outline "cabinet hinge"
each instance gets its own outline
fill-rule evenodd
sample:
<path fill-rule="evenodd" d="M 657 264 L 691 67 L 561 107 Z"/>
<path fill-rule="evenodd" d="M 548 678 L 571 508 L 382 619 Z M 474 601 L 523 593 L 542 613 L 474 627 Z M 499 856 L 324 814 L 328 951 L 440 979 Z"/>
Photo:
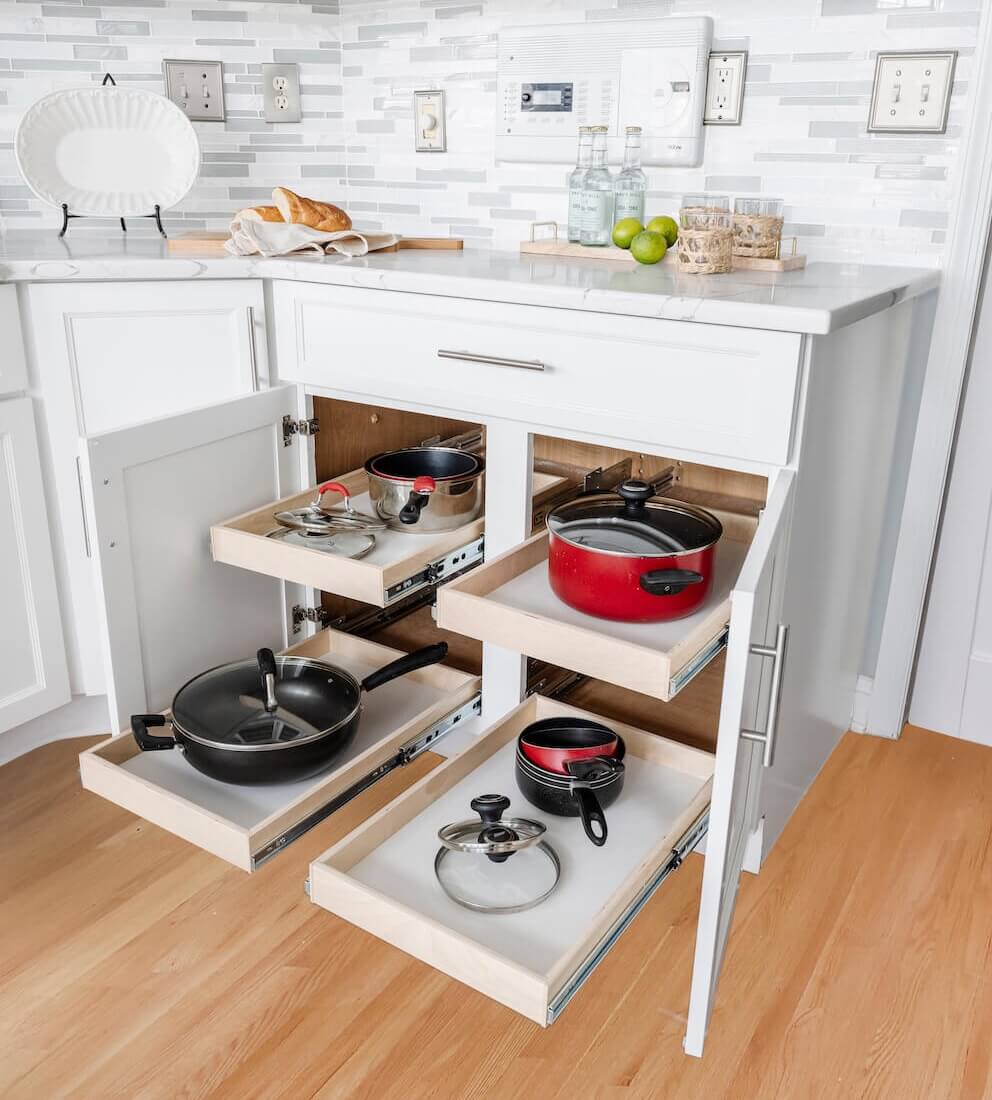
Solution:
<path fill-rule="evenodd" d="M 287 414 L 283 416 L 282 423 L 283 445 L 287 446 L 291 445 L 295 435 L 314 436 L 320 431 L 319 418 L 313 418 L 297 420 Z"/>
<path fill-rule="evenodd" d="M 311 622 L 323 627 L 327 625 L 333 618 L 332 614 L 321 607 L 305 607 L 301 605 L 294 605 L 292 611 L 293 634 L 300 633 L 304 623 Z"/>

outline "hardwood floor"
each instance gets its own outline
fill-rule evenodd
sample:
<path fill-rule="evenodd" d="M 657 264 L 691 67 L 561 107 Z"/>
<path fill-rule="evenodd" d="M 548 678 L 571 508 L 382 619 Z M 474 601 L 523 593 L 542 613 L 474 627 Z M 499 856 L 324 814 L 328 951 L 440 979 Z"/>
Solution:
<path fill-rule="evenodd" d="M 4 842 L 0 858 L 0 1094 L 6 1098 L 290 1098 L 609 1098 L 683 1100 L 726 1098 L 938 1100 L 992 1097 L 992 750 L 910 728 L 900 743 L 846 736 L 758 877 L 745 876 L 705 1058 L 698 1062 L 680 1052 L 702 860 L 692 856 L 656 896 L 554 1026 L 543 1030 L 311 905 L 302 892 L 308 861 L 414 777 L 395 774 L 250 877 L 79 789 L 74 755 L 92 741 L 57 742 L 0 768 L 0 805 Z M 432 762 L 422 757 L 409 770 L 421 774 Z"/>

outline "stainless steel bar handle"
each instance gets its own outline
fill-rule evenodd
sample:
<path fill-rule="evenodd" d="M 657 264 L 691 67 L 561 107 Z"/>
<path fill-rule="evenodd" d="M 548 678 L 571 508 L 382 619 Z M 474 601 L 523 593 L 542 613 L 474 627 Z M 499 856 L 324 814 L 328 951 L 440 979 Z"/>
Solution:
<path fill-rule="evenodd" d="M 754 645 L 750 646 L 750 652 L 757 656 L 772 658 L 773 663 L 766 731 L 742 729 L 740 734 L 743 739 L 763 744 L 763 766 L 767 768 L 773 765 L 777 736 L 784 668 L 789 626 L 779 623 L 774 646 Z"/>
<path fill-rule="evenodd" d="M 250 305 L 247 309 L 247 331 L 248 339 L 252 392 L 258 392 L 260 387 L 259 378 L 257 348 L 255 328 L 255 310 Z"/>
<path fill-rule="evenodd" d="M 439 358 L 481 363 L 537 371 L 546 371 L 546 366 L 543 362 L 536 360 L 527 360 L 485 355 L 464 351 L 438 349 L 437 354 Z"/>

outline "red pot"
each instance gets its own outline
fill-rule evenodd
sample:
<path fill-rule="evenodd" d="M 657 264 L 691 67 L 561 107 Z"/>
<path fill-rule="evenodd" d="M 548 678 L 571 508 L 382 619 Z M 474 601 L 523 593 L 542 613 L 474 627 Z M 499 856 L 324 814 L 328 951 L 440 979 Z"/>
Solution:
<path fill-rule="evenodd" d="M 561 717 L 541 720 L 530 724 L 518 737 L 519 749 L 529 761 L 548 771 L 563 775 L 570 774 L 567 765 L 571 762 L 607 757 L 622 757 L 619 737 L 614 731 L 601 724 L 584 719 Z"/>
<path fill-rule="evenodd" d="M 722 525 L 711 513 L 679 500 L 653 497 L 650 484 L 630 479 L 622 484 L 617 493 L 580 497 L 554 509 L 548 516 L 549 542 L 549 580 L 554 593 L 569 606 L 595 617 L 634 622 L 666 621 L 689 615 L 705 601 L 712 579 L 715 546 L 722 534 Z"/>

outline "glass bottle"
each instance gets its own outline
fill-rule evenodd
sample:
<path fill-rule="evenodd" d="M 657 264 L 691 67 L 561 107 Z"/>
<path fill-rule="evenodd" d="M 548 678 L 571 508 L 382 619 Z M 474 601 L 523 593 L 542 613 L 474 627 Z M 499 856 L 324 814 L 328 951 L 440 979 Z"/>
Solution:
<path fill-rule="evenodd" d="M 582 185 L 586 173 L 591 163 L 592 141 L 592 132 L 590 127 L 579 127 L 578 151 L 576 165 L 568 177 L 568 210 L 567 233 L 569 242 L 578 242 L 580 238 Z"/>
<path fill-rule="evenodd" d="M 610 243 L 612 232 L 614 199 L 613 178 L 607 165 L 607 126 L 592 127 L 592 144 L 591 165 L 584 177 L 582 191 L 580 241 L 581 245 L 604 246 Z"/>
<path fill-rule="evenodd" d="M 615 222 L 628 217 L 643 223 L 647 182 L 647 178 L 641 167 L 641 126 L 627 126 L 626 131 L 626 140 L 623 167 L 615 182 Z"/>

